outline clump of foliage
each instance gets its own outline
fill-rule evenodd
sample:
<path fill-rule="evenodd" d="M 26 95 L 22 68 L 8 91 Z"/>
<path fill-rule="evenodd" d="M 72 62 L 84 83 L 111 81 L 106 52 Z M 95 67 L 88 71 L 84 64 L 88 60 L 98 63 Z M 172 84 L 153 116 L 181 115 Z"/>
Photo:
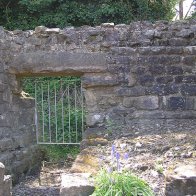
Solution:
<path fill-rule="evenodd" d="M 28 29 L 32 29 L 39 25 L 43 25 L 49 27 L 58 27 L 62 28 L 66 26 L 98 25 L 105 22 L 124 23 L 130 23 L 131 21 L 142 20 L 169 20 L 173 18 L 174 14 L 174 6 L 178 0 L 169 0 L 165 1 L 161 0 L 116 0 L 31 0 L 0 0 L 0 25 L 1 25 L 8 29 L 20 29 L 24 30 Z"/>
<path fill-rule="evenodd" d="M 63 161 L 67 159 L 68 155 L 71 155 L 72 158 L 75 159 L 77 155 L 80 151 L 79 146 L 75 145 L 67 146 L 69 145 L 42 145 L 41 148 L 44 154 L 44 159 L 47 161 L 52 162 L 56 162 Z"/>
<path fill-rule="evenodd" d="M 125 171 L 121 172 L 114 171 L 110 173 L 105 170 L 101 170 L 99 174 L 96 179 L 95 186 L 96 187 L 95 192 L 91 195 L 94 196 L 101 196 L 105 195 L 114 196 L 135 196 L 139 195 L 144 196 L 152 196 L 154 195 L 152 191 L 146 182 L 136 176 L 135 176 L 129 172 Z"/>
<path fill-rule="evenodd" d="M 122 167 L 120 158 L 121 156 L 114 145 L 112 145 L 111 154 L 111 161 L 108 168 L 103 167 L 96 177 L 95 180 L 95 190 L 92 196 L 101 196 L 105 195 L 112 196 L 143 196 L 154 196 L 153 192 L 149 186 L 145 181 L 134 175 L 130 172 L 126 170 Z M 128 161 L 129 156 L 126 152 L 123 157 L 125 161 Z M 100 159 L 104 159 L 103 157 Z"/>

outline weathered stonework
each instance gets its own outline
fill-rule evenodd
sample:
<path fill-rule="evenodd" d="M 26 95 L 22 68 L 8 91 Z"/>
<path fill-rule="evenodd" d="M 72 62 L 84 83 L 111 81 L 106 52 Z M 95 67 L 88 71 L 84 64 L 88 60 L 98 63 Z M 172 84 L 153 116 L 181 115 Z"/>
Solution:
<path fill-rule="evenodd" d="M 24 76 L 73 75 L 81 76 L 86 102 L 86 108 L 88 113 L 86 117 L 88 129 L 98 130 L 108 128 L 108 122 L 113 122 L 109 128 L 113 132 L 109 134 L 104 131 L 103 136 L 111 138 L 117 135 L 124 135 L 136 132 L 144 134 L 151 132 L 168 131 L 195 130 L 196 124 L 196 29 L 196 21 L 185 21 L 168 23 L 164 21 L 158 21 L 154 23 L 146 22 L 139 22 L 123 25 L 104 24 L 96 27 L 90 27 L 86 26 L 78 28 L 71 27 L 63 29 L 49 29 L 45 27 L 38 27 L 33 31 L 21 31 L 17 30 L 10 32 L 0 28 L 0 152 L 0 159 L 15 176 L 20 176 L 34 166 L 39 157 L 35 143 L 35 136 L 33 115 L 34 111 L 33 100 L 22 97 L 19 79 Z"/>

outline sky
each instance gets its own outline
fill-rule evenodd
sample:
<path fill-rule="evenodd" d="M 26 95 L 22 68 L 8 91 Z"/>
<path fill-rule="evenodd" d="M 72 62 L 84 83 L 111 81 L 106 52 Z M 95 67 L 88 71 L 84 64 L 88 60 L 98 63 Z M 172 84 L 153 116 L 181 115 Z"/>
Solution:
<path fill-rule="evenodd" d="M 194 0 L 186 0 L 183 2 L 184 10 L 184 17 L 186 15 L 187 11 L 188 11 L 190 6 L 193 1 Z M 180 9 L 179 8 L 177 4 L 176 9 Z M 193 10 L 193 6 L 191 10 L 192 12 Z M 189 16 L 191 13 L 190 11 Z"/>

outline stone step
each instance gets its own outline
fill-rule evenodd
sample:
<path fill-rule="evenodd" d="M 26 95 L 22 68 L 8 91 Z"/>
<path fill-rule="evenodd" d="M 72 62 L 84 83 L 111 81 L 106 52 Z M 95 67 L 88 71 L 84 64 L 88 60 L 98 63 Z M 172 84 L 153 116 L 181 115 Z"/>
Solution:
<path fill-rule="evenodd" d="M 95 188 L 91 179 L 90 180 L 90 175 L 92 174 L 86 173 L 71 173 L 69 174 L 62 174 L 61 179 L 60 196 L 87 196 L 91 195 L 94 191 Z"/>

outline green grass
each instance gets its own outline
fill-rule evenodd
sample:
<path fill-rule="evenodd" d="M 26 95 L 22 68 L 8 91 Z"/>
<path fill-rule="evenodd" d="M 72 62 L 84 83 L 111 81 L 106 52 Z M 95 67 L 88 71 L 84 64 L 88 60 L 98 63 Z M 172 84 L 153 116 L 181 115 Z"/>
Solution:
<path fill-rule="evenodd" d="M 95 192 L 91 195 L 94 196 L 143 196 L 154 196 L 154 195 L 151 189 L 147 183 L 143 180 L 134 175 L 129 172 L 125 171 L 123 172 L 119 172 L 115 171 L 111 173 L 109 173 L 105 170 L 101 170 L 99 174 L 97 176 L 95 180 Z"/>
<path fill-rule="evenodd" d="M 47 161 L 52 162 L 57 162 L 66 160 L 67 156 L 70 155 L 74 158 L 76 158 L 77 154 L 81 151 L 80 150 L 78 145 L 41 145 L 40 147 L 43 152 L 44 152 L 45 158 L 43 158 Z"/>

